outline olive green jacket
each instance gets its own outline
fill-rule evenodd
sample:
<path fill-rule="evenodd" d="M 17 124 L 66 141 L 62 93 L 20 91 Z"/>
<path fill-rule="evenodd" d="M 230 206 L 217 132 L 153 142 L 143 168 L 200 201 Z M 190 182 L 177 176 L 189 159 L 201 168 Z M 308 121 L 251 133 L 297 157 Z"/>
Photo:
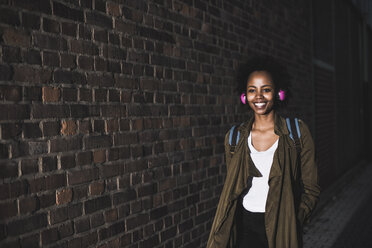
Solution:
<path fill-rule="evenodd" d="M 301 152 L 299 157 L 293 141 L 289 136 L 289 132 L 287 128 L 285 119 L 275 113 L 275 124 L 274 131 L 279 137 L 278 147 L 274 154 L 273 164 L 269 176 L 269 189 L 266 206 L 265 217 L 265 225 L 269 248 L 295 248 L 302 247 L 302 226 L 309 217 L 319 198 L 320 191 L 317 168 L 315 161 L 314 146 L 310 131 L 304 122 L 299 121 L 301 136 L 300 140 L 301 146 Z M 233 156 L 230 152 L 229 139 L 229 131 L 225 137 L 225 147 L 227 170 L 226 178 L 208 240 L 207 248 L 234 248 L 236 241 L 236 225 L 234 216 L 239 197 L 246 188 L 250 177 L 261 177 L 262 175 L 255 166 L 250 156 L 250 151 L 247 144 L 247 139 L 255 117 L 251 115 L 248 121 L 239 127 L 240 137 Z"/>

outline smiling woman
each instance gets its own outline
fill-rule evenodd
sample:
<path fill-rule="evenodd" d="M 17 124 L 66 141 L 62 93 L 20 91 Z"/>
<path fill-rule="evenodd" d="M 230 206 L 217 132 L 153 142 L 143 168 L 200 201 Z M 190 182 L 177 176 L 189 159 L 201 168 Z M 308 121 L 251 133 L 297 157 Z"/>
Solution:
<path fill-rule="evenodd" d="M 269 73 L 265 71 L 255 71 L 249 76 L 247 84 L 247 100 L 249 105 L 255 112 L 263 114 L 267 113 L 273 108 L 274 102 L 274 85 L 271 77 Z"/>
<path fill-rule="evenodd" d="M 248 104 L 251 110 L 247 121 L 238 127 L 239 137 L 233 152 L 231 152 L 230 131 L 225 136 L 225 149 L 227 169 L 227 175 L 215 216 L 208 242 L 207 248 L 225 247 L 278 248 L 293 248 L 302 247 L 302 226 L 308 219 L 317 202 L 320 191 L 318 183 L 318 175 L 314 155 L 314 147 L 310 132 L 305 123 L 301 121 L 296 122 L 297 134 L 296 139 L 293 138 L 290 126 L 286 120 L 277 113 L 276 108 L 283 105 L 287 101 L 289 78 L 284 68 L 272 59 L 267 58 L 251 60 L 243 66 L 238 75 L 238 91 L 243 93 L 241 97 L 244 104 Z"/>
<path fill-rule="evenodd" d="M 237 75 L 237 85 L 236 90 L 242 94 L 242 98 L 244 97 L 244 101 L 243 98 L 241 103 L 246 104 L 247 89 L 247 84 L 252 77 L 260 73 L 261 81 L 265 79 L 261 77 L 267 77 L 266 82 L 272 84 L 275 96 L 274 101 L 274 108 L 285 107 L 290 97 L 290 93 L 289 88 L 291 79 L 287 69 L 274 59 L 270 57 L 257 57 L 249 60 L 244 64 L 239 67 Z"/>

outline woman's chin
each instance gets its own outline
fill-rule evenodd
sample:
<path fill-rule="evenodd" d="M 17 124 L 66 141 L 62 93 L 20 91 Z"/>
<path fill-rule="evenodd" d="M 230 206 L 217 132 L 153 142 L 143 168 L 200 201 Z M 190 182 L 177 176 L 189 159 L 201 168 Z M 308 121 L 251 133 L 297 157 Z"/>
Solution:
<path fill-rule="evenodd" d="M 253 110 L 256 115 L 266 115 L 270 114 L 273 110 L 272 108 L 268 109 L 269 108 L 260 109 L 254 108 Z"/>

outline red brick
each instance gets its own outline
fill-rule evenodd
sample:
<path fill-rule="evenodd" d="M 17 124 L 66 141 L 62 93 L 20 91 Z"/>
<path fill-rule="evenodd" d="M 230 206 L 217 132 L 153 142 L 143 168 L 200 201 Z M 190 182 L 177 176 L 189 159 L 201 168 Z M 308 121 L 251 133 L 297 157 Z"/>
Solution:
<path fill-rule="evenodd" d="M 94 199 L 89 200 L 85 202 L 84 203 L 85 214 L 89 214 L 99 210 L 102 210 L 111 206 L 111 199 L 109 195 L 104 195 L 106 196 L 101 196 Z"/>
<path fill-rule="evenodd" d="M 112 120 L 107 120 L 106 123 L 106 132 L 108 133 L 117 132 L 119 129 L 119 123 L 117 119 L 110 119 Z"/>
<path fill-rule="evenodd" d="M 94 66 L 94 59 L 93 57 L 85 56 L 79 56 L 78 59 L 78 64 L 79 68 L 83 69 L 84 70 L 89 70 L 89 71 L 93 70 Z"/>
<path fill-rule="evenodd" d="M 28 236 L 25 236 L 20 239 L 20 243 L 21 247 L 39 247 L 40 235 L 39 233 L 35 233 L 37 234 L 32 234 Z"/>
<path fill-rule="evenodd" d="M 115 176 L 123 174 L 123 167 L 122 163 L 114 163 L 112 164 L 105 164 L 105 165 L 100 167 L 100 173 L 102 178 L 114 177 Z"/>
<path fill-rule="evenodd" d="M 39 171 L 38 164 L 38 159 L 25 159 L 21 161 L 21 167 L 22 175 L 25 175 L 38 172 Z"/>
<path fill-rule="evenodd" d="M 43 87 L 42 90 L 42 94 L 43 102 L 58 102 L 60 98 L 60 90 L 59 88 L 49 87 Z"/>
<path fill-rule="evenodd" d="M 46 32 L 55 33 L 59 33 L 60 31 L 60 24 L 56 21 L 55 21 L 47 18 L 43 18 L 43 30 Z"/>
<path fill-rule="evenodd" d="M 84 139 L 85 149 L 90 149 L 99 148 L 110 147 L 112 144 L 112 138 L 109 136 L 105 135 L 102 135 L 98 136 L 93 136 L 85 137 Z"/>
<path fill-rule="evenodd" d="M 119 238 L 115 238 L 117 239 L 111 240 L 109 241 L 105 244 L 100 245 L 98 248 L 105 248 L 116 247 L 120 247 L 121 242 Z"/>
<path fill-rule="evenodd" d="M 47 172 L 55 170 L 57 170 L 57 158 L 54 156 L 50 156 L 46 157 L 42 157 L 41 167 L 41 171 L 43 172 Z"/>
<path fill-rule="evenodd" d="M 56 192 L 56 204 L 58 205 L 62 205 L 71 202 L 73 193 L 71 188 L 66 188 L 61 190 L 60 190 Z"/>
<path fill-rule="evenodd" d="M 106 150 L 97 150 L 93 152 L 93 162 L 96 163 L 101 163 L 106 161 Z"/>
<path fill-rule="evenodd" d="M 46 33 L 34 33 L 33 36 L 33 42 L 35 47 L 38 48 L 43 49 L 47 49 L 59 51 L 66 51 L 68 46 L 67 47 L 67 43 L 66 39 L 60 36 L 52 36 Z"/>
<path fill-rule="evenodd" d="M 51 190 L 56 189 L 60 187 L 62 187 L 66 185 L 66 175 L 64 174 L 54 174 L 43 177 L 41 177 L 27 180 L 29 185 L 29 189 L 31 193 L 35 193 L 40 192 L 46 190 Z"/>
<path fill-rule="evenodd" d="M 3 37 L 4 43 L 9 45 L 23 47 L 30 47 L 30 36 L 24 32 L 19 30 L 11 29 L 10 28 L 4 30 Z"/>
<path fill-rule="evenodd" d="M 59 233 L 60 239 L 64 239 L 63 238 L 71 236 L 74 233 L 73 226 L 72 222 L 68 222 L 63 224 L 58 227 L 58 231 Z"/>
<path fill-rule="evenodd" d="M 9 237 L 10 236 L 16 236 L 25 233 L 40 229 L 47 226 L 47 214 L 45 213 L 41 213 L 37 214 L 34 214 L 30 216 L 25 217 L 21 219 L 18 219 L 9 223 L 8 224 L 8 228 L 7 228 Z"/>
<path fill-rule="evenodd" d="M 44 65 L 49 66 L 58 67 L 60 63 L 60 58 L 58 54 L 59 53 L 51 52 L 44 51 L 43 54 L 43 61 Z"/>
<path fill-rule="evenodd" d="M 127 230 L 131 230 L 141 225 L 143 225 L 149 222 L 150 218 L 149 219 L 149 214 L 145 213 L 141 214 L 139 214 L 136 216 L 130 217 L 126 219 L 126 222 Z"/>
<path fill-rule="evenodd" d="M 89 186 L 90 195 L 99 195 L 103 193 L 104 189 L 104 183 L 102 182 L 92 182 Z"/>
<path fill-rule="evenodd" d="M 94 32 L 94 39 L 95 41 L 107 43 L 108 41 L 108 34 L 106 29 L 95 29 Z"/>
<path fill-rule="evenodd" d="M 0 86 L 0 100 L 4 100 L 17 102 L 21 100 L 22 98 L 22 88 L 18 86 L 11 86 L 4 85 Z"/>
<path fill-rule="evenodd" d="M 112 102 L 120 102 L 120 91 L 118 90 L 109 90 L 109 101 Z"/>
<path fill-rule="evenodd" d="M 84 151 L 86 152 L 81 152 L 77 153 L 76 158 L 76 165 L 79 166 L 87 165 L 92 163 L 92 152 L 90 151 Z"/>
<path fill-rule="evenodd" d="M 50 70 L 33 68 L 29 66 L 14 66 L 14 72 L 13 79 L 16 81 L 24 82 L 39 83 L 47 83 L 51 78 L 51 72 Z"/>
<path fill-rule="evenodd" d="M 60 137 L 53 139 L 50 140 L 50 152 L 64 152 L 74 150 L 78 150 L 82 148 L 82 144 L 81 139 L 80 137 L 72 136 L 74 137 L 62 138 Z"/>
<path fill-rule="evenodd" d="M 103 214 L 101 213 L 98 213 L 91 215 L 90 219 L 92 228 L 103 225 L 105 223 Z"/>
<path fill-rule="evenodd" d="M 0 220 L 2 220 L 6 219 L 10 217 L 16 216 L 18 212 L 17 208 L 17 204 L 16 201 L 12 201 L 10 202 L 6 202 L 0 203 Z"/>
<path fill-rule="evenodd" d="M 0 178 L 4 179 L 7 178 L 13 178 L 18 176 L 18 163 L 14 161 L 10 160 L 6 160 L 8 161 L 4 161 L 0 162 Z M 0 152 L 2 153 L 0 156 L 2 158 L 8 158 L 9 153 L 8 148 L 7 146 L 3 146 L 3 144 L 1 144 L 0 149 L 6 149 Z"/>
<path fill-rule="evenodd" d="M 0 105 L 0 120 L 4 120 L 8 121 L 13 120 L 20 120 L 29 119 L 30 117 L 30 107 L 29 105 L 21 104 L 23 105 L 9 104 L 4 104 Z"/>
<path fill-rule="evenodd" d="M 55 136 L 59 134 L 60 128 L 60 123 L 58 122 L 52 121 L 54 122 L 43 122 L 42 125 L 43 136 L 46 137 Z"/>
<path fill-rule="evenodd" d="M 50 1 L 46 0 L 35 0 L 31 2 L 26 0 L 16 0 L 15 2 L 14 0 L 14 5 L 20 8 L 32 11 L 39 12 L 46 14 L 52 14 L 51 9 L 51 5 Z"/>
<path fill-rule="evenodd" d="M 103 240 L 124 232 L 125 225 L 123 221 L 122 221 L 115 223 L 110 226 L 106 228 L 101 229 L 99 232 L 100 241 L 101 240 Z"/>
<path fill-rule="evenodd" d="M 71 40 L 70 42 L 71 52 L 77 53 L 79 54 L 94 55 L 98 55 L 99 49 L 98 51 L 98 47 L 94 44 L 86 41 L 78 40 Z"/>
<path fill-rule="evenodd" d="M 92 86 L 109 87 L 113 85 L 114 81 L 111 75 L 105 74 L 89 73 L 87 76 L 87 83 Z"/>
<path fill-rule="evenodd" d="M 111 44 L 120 45 L 120 35 L 115 33 L 109 33 L 109 41 Z"/>
<path fill-rule="evenodd" d="M 75 229 L 76 233 L 80 233 L 86 231 L 90 229 L 90 226 L 89 217 L 85 217 L 87 218 L 83 218 L 81 219 L 75 220 Z"/>
<path fill-rule="evenodd" d="M 111 15 L 116 17 L 120 15 L 120 8 L 119 4 L 112 2 L 107 2 L 107 13 Z"/>
<path fill-rule="evenodd" d="M 41 232 L 41 241 L 43 246 L 56 242 L 59 238 L 58 229 L 56 228 L 49 228 L 51 229 L 47 229 Z"/>
<path fill-rule="evenodd" d="M 60 54 L 61 60 L 61 67 L 66 68 L 70 68 L 72 69 L 76 67 L 76 56 L 74 55 L 63 53 Z"/>
<path fill-rule="evenodd" d="M 108 210 L 104 212 L 105 220 L 107 222 L 112 222 L 117 220 L 118 218 L 118 216 L 117 209 L 112 209 Z"/>
<path fill-rule="evenodd" d="M 42 88 L 40 87 L 24 87 L 24 93 L 23 100 L 26 101 L 38 101 L 38 102 L 42 101 Z"/>
<path fill-rule="evenodd" d="M 63 120 L 62 123 L 61 134 L 66 135 L 72 135 L 76 134 L 77 126 L 75 121 L 71 120 Z"/>
<path fill-rule="evenodd" d="M 143 119 L 135 119 L 133 120 L 132 121 L 132 129 L 135 130 L 142 130 L 143 128 Z"/>
<path fill-rule="evenodd" d="M 98 174 L 98 169 L 96 168 L 92 168 L 94 169 L 90 169 L 78 171 L 70 171 L 70 173 L 68 173 L 68 181 L 69 185 L 75 185 L 84 183 L 88 182 L 92 180 L 98 179 L 99 175 Z"/>
<path fill-rule="evenodd" d="M 62 23 L 62 32 L 65 36 L 66 35 L 73 37 L 76 37 L 77 33 L 77 25 L 74 23 Z"/>
<path fill-rule="evenodd" d="M 27 138 L 38 138 L 42 136 L 41 127 L 40 129 L 40 125 L 37 121 L 36 123 L 24 123 L 23 126 L 24 137 Z"/>
<path fill-rule="evenodd" d="M 102 27 L 111 29 L 113 25 L 112 23 L 112 19 L 106 15 L 104 15 L 98 12 L 87 12 L 86 15 L 86 22 L 89 24 L 100 26 Z"/>
<path fill-rule="evenodd" d="M 11 79 L 12 75 L 13 71 L 12 73 L 12 69 L 9 65 L 1 64 L 0 65 L 0 80 L 2 80 L 6 81 Z M 4 57 L 7 56 L 3 54 L 3 58 Z M 4 54 L 4 46 L 3 48 L 3 52 Z"/>
<path fill-rule="evenodd" d="M 38 196 L 39 201 L 41 210 L 42 209 L 45 208 L 52 206 L 56 204 L 56 199 L 54 191 L 47 193 Z"/>
<path fill-rule="evenodd" d="M 35 211 L 39 209 L 40 207 L 40 203 L 38 198 L 36 197 L 26 197 L 28 198 L 24 198 L 19 201 L 19 206 L 20 212 L 21 214 L 30 213 Z"/>
<path fill-rule="evenodd" d="M 114 142 L 115 146 L 126 145 L 132 144 L 136 144 L 138 141 L 137 133 L 131 132 L 125 132 L 127 133 L 122 133 L 114 135 Z"/>
<path fill-rule="evenodd" d="M 10 9 L 8 8 L 1 7 L 0 10 L 0 22 L 3 23 L 9 24 L 13 26 L 19 26 L 20 22 L 19 17 L 19 13 L 13 9 L 11 7 Z"/>
<path fill-rule="evenodd" d="M 64 102 L 76 102 L 77 100 L 77 96 L 78 90 L 73 88 L 63 88 L 62 91 L 62 98 Z"/>
<path fill-rule="evenodd" d="M 91 122 L 89 121 L 80 121 L 79 124 L 79 132 L 84 134 L 88 134 L 92 131 L 91 128 Z"/>
<path fill-rule="evenodd" d="M 74 9 L 60 3 L 56 2 L 54 2 L 53 5 L 54 14 L 58 16 L 76 21 L 83 21 L 84 19 L 84 14 L 82 10 Z"/>

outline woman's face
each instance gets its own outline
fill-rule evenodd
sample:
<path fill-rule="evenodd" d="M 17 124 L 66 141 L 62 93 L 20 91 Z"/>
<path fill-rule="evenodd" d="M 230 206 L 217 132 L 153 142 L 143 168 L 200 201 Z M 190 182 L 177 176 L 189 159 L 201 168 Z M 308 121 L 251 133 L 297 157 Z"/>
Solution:
<path fill-rule="evenodd" d="M 274 85 L 271 77 L 269 73 L 265 71 L 254 71 L 249 75 L 247 83 L 247 100 L 249 105 L 256 114 L 263 115 L 270 113 L 273 108 L 274 104 Z"/>

